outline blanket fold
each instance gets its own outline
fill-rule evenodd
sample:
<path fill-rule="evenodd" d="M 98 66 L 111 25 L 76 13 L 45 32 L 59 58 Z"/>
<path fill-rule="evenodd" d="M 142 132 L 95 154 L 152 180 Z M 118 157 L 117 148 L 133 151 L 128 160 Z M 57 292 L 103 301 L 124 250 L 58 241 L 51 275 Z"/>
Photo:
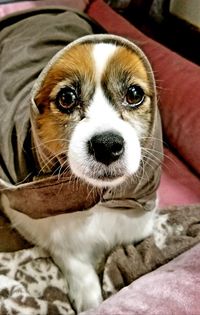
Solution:
<path fill-rule="evenodd" d="M 173 206 L 167 209 L 162 209 L 160 212 L 164 215 L 168 213 L 170 218 L 168 219 L 171 229 L 165 232 L 169 235 L 167 241 L 165 248 L 161 250 L 156 246 L 153 237 L 148 238 L 135 246 L 131 245 L 116 248 L 108 258 L 105 266 L 104 277 L 106 274 L 105 283 L 107 278 L 112 279 L 112 289 L 117 291 L 129 284 L 139 277 L 165 264 L 169 261 L 198 243 L 200 240 L 200 205 L 191 205 L 183 207 Z M 107 296 L 110 294 L 106 292 Z"/>
<path fill-rule="evenodd" d="M 88 209 L 94 205 L 100 200 L 101 194 L 101 190 L 92 187 L 86 183 L 76 179 L 73 180 L 73 176 L 69 174 L 57 176 L 48 176 L 42 179 L 36 180 L 32 182 L 18 185 L 8 185 L 7 183 L 0 179 L 0 192 L 9 199 L 10 207 L 26 214 L 33 218 L 42 218 L 54 215 L 56 215 L 68 212 L 81 211 Z"/>

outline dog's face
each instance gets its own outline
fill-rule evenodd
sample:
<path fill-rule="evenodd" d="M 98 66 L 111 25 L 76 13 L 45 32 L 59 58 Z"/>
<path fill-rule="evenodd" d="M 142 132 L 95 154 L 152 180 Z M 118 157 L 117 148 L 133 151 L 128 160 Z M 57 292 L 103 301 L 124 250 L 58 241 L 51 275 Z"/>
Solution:
<path fill-rule="evenodd" d="M 49 160 L 56 156 L 61 162 L 64 170 L 69 167 L 74 174 L 95 186 L 113 186 L 122 183 L 125 179 L 138 171 L 142 157 L 141 150 L 144 140 L 148 137 L 152 122 L 153 112 L 151 104 L 154 91 L 148 77 L 148 72 L 142 59 L 137 53 L 125 46 L 107 42 L 88 42 L 74 45 L 62 55 L 54 64 L 48 72 L 35 98 L 35 102 L 39 110 L 36 123 L 37 132 L 41 142 L 50 153 Z"/>

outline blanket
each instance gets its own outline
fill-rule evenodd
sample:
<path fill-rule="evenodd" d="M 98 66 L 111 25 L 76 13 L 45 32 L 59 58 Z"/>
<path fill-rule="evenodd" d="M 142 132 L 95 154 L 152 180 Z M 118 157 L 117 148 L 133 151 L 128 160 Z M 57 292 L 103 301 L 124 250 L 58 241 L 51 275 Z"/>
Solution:
<path fill-rule="evenodd" d="M 14 314 L 36 314 L 42 315 L 46 314 L 69 315 L 75 314 L 72 306 L 69 301 L 67 294 L 68 290 L 67 285 L 60 271 L 48 255 L 48 253 L 38 247 L 31 248 L 10 253 L 0 253 L 0 314 L 5 314 L 9 315 Z M 135 245 L 131 244 L 124 247 L 120 246 L 114 249 L 112 253 L 107 257 L 102 274 L 99 275 L 101 280 L 103 295 L 105 299 L 112 295 L 141 276 L 157 268 L 182 253 L 196 244 L 200 241 L 200 206 L 175 206 L 160 210 L 163 215 L 168 215 L 168 220 L 172 228 L 171 230 L 167 231 L 168 235 L 166 245 L 162 250 L 156 247 L 153 237 L 150 237 Z"/>

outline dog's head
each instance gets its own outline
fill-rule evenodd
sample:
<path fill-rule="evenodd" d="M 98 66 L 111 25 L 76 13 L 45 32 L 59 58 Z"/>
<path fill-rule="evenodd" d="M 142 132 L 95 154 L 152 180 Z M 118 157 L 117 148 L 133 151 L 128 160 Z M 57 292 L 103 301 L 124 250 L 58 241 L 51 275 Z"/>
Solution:
<path fill-rule="evenodd" d="M 128 177 L 136 174 L 141 164 L 142 156 L 142 150 L 150 137 L 155 123 L 156 99 L 154 79 L 150 65 L 143 53 L 136 45 L 118 36 L 106 35 L 94 35 L 84 37 L 70 44 L 55 56 L 40 77 L 34 88 L 32 101 L 33 105 L 32 125 L 36 149 L 39 153 L 40 159 L 40 164 L 43 169 L 52 169 L 57 160 L 64 171 L 70 169 L 72 173 L 95 186 L 106 187 L 117 185 L 121 183 Z"/>

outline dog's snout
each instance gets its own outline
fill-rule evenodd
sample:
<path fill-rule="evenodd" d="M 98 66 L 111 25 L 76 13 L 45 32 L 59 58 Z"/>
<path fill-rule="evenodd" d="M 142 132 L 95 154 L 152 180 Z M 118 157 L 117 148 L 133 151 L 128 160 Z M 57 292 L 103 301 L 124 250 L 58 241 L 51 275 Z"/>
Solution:
<path fill-rule="evenodd" d="M 103 132 L 105 133 L 98 134 L 93 136 L 88 142 L 88 144 L 89 154 L 93 155 L 97 161 L 102 163 L 106 165 L 108 165 L 117 160 L 121 157 L 124 151 L 124 139 L 119 134 L 111 132 Z"/>

